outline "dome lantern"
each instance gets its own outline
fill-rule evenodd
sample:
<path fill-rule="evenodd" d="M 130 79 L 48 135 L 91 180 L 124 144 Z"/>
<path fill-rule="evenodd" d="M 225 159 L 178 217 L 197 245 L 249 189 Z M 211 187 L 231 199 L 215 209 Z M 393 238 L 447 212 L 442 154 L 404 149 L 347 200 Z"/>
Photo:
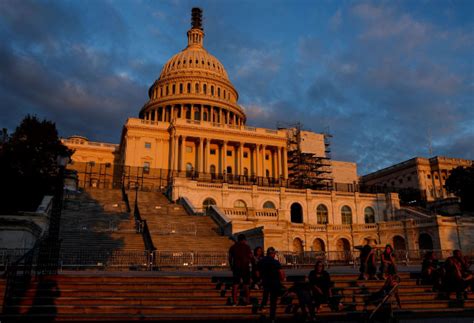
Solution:
<path fill-rule="evenodd" d="M 203 42 L 204 34 L 202 26 L 202 10 L 199 8 L 194 8 L 192 9 L 191 20 L 191 24 L 192 28 L 187 32 L 188 40 L 188 47 L 203 47 Z"/>

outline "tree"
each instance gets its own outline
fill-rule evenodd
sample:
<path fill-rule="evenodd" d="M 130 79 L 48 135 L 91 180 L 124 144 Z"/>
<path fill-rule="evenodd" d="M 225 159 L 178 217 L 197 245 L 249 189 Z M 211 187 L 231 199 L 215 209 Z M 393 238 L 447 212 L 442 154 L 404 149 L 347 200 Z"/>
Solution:
<path fill-rule="evenodd" d="M 20 211 L 34 211 L 44 195 L 52 193 L 57 182 L 55 180 L 58 173 L 58 167 L 57 162 L 58 156 L 70 156 L 73 152 L 61 143 L 54 123 L 46 120 L 40 121 L 34 116 L 27 115 L 12 135 L 8 137 L 0 148 L 0 194 L 3 200 L 0 204 L 0 212 L 5 214 Z"/>
<path fill-rule="evenodd" d="M 461 199 L 461 206 L 462 210 L 467 211 L 474 211 L 474 165 L 466 168 L 460 166 L 452 170 L 452 171 L 445 184 L 446 189 L 457 196 Z"/>

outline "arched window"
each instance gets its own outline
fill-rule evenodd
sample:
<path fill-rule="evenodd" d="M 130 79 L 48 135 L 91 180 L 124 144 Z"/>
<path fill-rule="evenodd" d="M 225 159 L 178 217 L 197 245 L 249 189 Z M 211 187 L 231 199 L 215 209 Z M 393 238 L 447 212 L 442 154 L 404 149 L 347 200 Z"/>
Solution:
<path fill-rule="evenodd" d="M 211 85 L 211 95 L 214 96 L 214 87 L 215 86 Z"/>
<path fill-rule="evenodd" d="M 322 204 L 319 204 L 317 208 L 317 223 L 320 224 L 327 224 L 328 222 L 328 210 L 326 206 Z"/>
<path fill-rule="evenodd" d="M 348 206 L 343 206 L 341 209 L 342 224 L 352 224 L 352 212 L 350 207 Z"/>
<path fill-rule="evenodd" d="M 207 94 L 207 86 L 205 83 L 203 86 L 203 93 L 206 94 Z"/>
<path fill-rule="evenodd" d="M 266 177 L 270 177 L 270 172 L 268 169 L 265 171 Z"/>
<path fill-rule="evenodd" d="M 194 113 L 194 120 L 200 120 L 200 114 L 199 110 L 196 110 Z"/>
<path fill-rule="evenodd" d="M 293 241 L 293 252 L 300 253 L 302 253 L 304 250 L 303 245 L 303 241 L 299 238 L 295 238 Z"/>
<path fill-rule="evenodd" d="M 234 203 L 234 208 L 245 208 L 247 207 L 246 203 L 242 200 L 236 200 Z"/>
<path fill-rule="evenodd" d="M 373 208 L 371 207 L 366 207 L 364 211 L 364 215 L 365 223 L 375 223 L 375 213 Z"/>
<path fill-rule="evenodd" d="M 206 210 L 212 205 L 216 205 L 216 201 L 214 199 L 210 198 L 206 198 L 203 202 L 203 209 L 207 209 Z"/>
<path fill-rule="evenodd" d="M 186 119 L 191 119 L 191 111 L 188 107 L 188 109 L 186 109 Z"/>
<path fill-rule="evenodd" d="M 217 90 L 218 97 L 220 98 L 221 94 L 221 90 L 219 87 Z"/>
<path fill-rule="evenodd" d="M 172 86 L 172 94 L 174 95 L 176 92 L 176 86 L 174 83 Z"/>
<path fill-rule="evenodd" d="M 180 94 L 183 94 L 183 84 L 181 83 L 180 82 L 179 87 Z"/>
<path fill-rule="evenodd" d="M 214 165 L 210 165 L 210 173 L 212 174 L 216 174 L 216 166 Z"/>
<path fill-rule="evenodd" d="M 430 235 L 426 233 L 421 233 L 419 236 L 419 249 L 422 250 L 432 250 L 433 248 L 433 241 Z"/>
<path fill-rule="evenodd" d="M 291 206 L 291 222 L 296 223 L 303 223 L 303 211 L 302 206 L 298 203 L 293 203 Z"/>
<path fill-rule="evenodd" d="M 232 167 L 231 166 L 227 166 L 226 170 L 227 174 L 232 174 Z"/>
<path fill-rule="evenodd" d="M 191 83 L 187 83 L 187 93 L 191 93 Z"/>
<path fill-rule="evenodd" d="M 246 167 L 244 167 L 243 171 L 243 175 L 246 176 L 248 176 L 248 168 Z"/>
<path fill-rule="evenodd" d="M 195 93 L 199 93 L 199 85 L 197 82 L 195 85 Z"/>
<path fill-rule="evenodd" d="M 263 208 L 266 209 L 276 209 L 275 204 L 271 201 L 267 201 L 263 204 Z"/>
<path fill-rule="evenodd" d="M 166 86 L 166 95 L 169 95 L 169 86 Z"/>
<path fill-rule="evenodd" d="M 203 112 L 203 121 L 208 121 L 207 118 L 208 120 L 208 116 L 207 112 Z"/>

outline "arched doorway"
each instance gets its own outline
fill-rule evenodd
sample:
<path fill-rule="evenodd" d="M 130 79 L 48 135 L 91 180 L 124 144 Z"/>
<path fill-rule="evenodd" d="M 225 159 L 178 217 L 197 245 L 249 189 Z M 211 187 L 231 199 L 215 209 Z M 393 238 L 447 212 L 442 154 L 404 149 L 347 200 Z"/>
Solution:
<path fill-rule="evenodd" d="M 293 251 L 297 253 L 302 253 L 303 251 L 303 243 L 301 239 L 299 238 L 295 238 L 293 241 Z"/>
<path fill-rule="evenodd" d="M 206 210 L 212 205 L 216 205 L 216 201 L 214 199 L 210 198 L 206 198 L 203 202 L 203 209 Z"/>
<path fill-rule="evenodd" d="M 430 235 L 426 233 L 421 233 L 419 236 L 419 249 L 422 250 L 432 250 L 433 248 L 433 243 L 432 239 Z"/>
<path fill-rule="evenodd" d="M 406 243 L 404 238 L 398 235 L 393 237 L 393 246 L 395 250 L 406 250 Z"/>
<path fill-rule="evenodd" d="M 325 252 L 325 244 L 323 240 L 319 238 L 316 238 L 313 242 L 313 251 L 316 252 Z"/>
<path fill-rule="evenodd" d="M 336 244 L 337 256 L 336 254 L 337 260 L 345 261 L 346 262 L 351 260 L 351 249 L 350 242 L 345 238 L 341 238 L 339 239 L 338 239 Z"/>
<path fill-rule="evenodd" d="M 302 206 L 298 203 L 293 203 L 291 206 L 291 222 L 294 223 L 303 223 L 303 213 Z"/>

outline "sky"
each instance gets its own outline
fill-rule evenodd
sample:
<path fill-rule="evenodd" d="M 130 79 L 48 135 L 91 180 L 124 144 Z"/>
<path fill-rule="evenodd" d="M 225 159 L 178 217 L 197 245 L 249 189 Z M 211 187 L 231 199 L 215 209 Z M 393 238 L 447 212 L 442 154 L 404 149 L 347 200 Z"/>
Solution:
<path fill-rule="evenodd" d="M 333 135 L 331 145 L 333 159 L 357 162 L 360 175 L 415 157 L 445 156 L 474 159 L 474 0 L 393 1 L 344 1 L 324 0 L 224 1 L 66 0 L 58 1 L 0 0 L 0 127 L 13 131 L 26 114 L 32 114 L 55 122 L 61 136 L 82 135 L 93 141 L 118 143 L 123 125 L 128 117 L 138 117 L 139 110 L 147 100 L 147 90 L 159 76 L 162 67 L 170 57 L 186 47 L 191 7 L 198 6 L 203 9 L 205 38 L 204 47 L 222 62 L 239 95 L 239 103 L 247 113 L 247 125 L 274 128 L 279 124 L 302 123 L 304 129 L 320 132 L 328 131 Z"/>

